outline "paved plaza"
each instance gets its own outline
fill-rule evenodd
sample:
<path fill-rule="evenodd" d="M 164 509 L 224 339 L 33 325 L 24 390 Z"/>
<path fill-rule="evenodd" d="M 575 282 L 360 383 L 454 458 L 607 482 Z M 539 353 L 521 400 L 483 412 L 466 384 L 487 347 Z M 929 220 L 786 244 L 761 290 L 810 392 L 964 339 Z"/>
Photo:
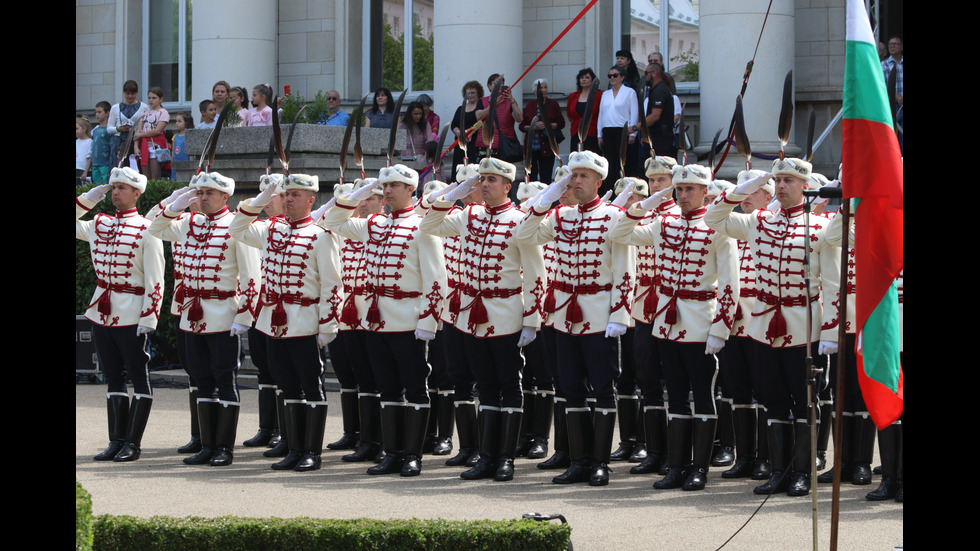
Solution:
<path fill-rule="evenodd" d="M 421 477 L 366 476 L 367 464 L 342 463 L 339 457 L 347 452 L 324 451 L 322 470 L 306 473 L 272 471 L 261 449 L 236 447 L 234 465 L 223 468 L 184 465 L 175 450 L 189 439 L 187 389 L 155 388 L 154 403 L 143 442 L 141 459 L 131 463 L 94 462 L 91 457 L 105 449 L 107 439 L 104 385 L 76 384 L 76 478 L 92 495 L 94 513 L 141 516 L 212 516 L 359 518 L 441 518 L 461 520 L 518 518 L 526 512 L 563 513 L 572 527 L 572 540 L 576 550 L 709 550 L 721 548 L 728 550 L 812 550 L 811 499 L 774 496 L 756 513 L 764 498 L 751 494 L 756 481 L 720 479 L 721 468 L 710 471 L 707 489 L 699 492 L 657 491 L 650 486 L 661 477 L 628 475 L 629 464 L 615 462 L 609 486 L 597 489 L 586 485 L 559 486 L 550 482 L 558 472 L 538 470 L 535 462 L 518 458 L 513 482 L 464 481 L 459 478 L 461 469 L 443 465 L 444 458 L 425 455 Z M 903 505 L 893 501 L 872 503 L 863 499 L 879 482 L 876 476 L 872 486 L 842 486 L 839 550 L 890 550 L 903 546 Z M 243 389 L 238 442 L 251 437 L 257 428 L 257 390 Z M 829 549 L 831 506 L 831 486 L 823 485 L 818 489 L 819 549 Z M 334 441 L 342 432 L 338 393 L 331 393 L 325 441 Z"/>

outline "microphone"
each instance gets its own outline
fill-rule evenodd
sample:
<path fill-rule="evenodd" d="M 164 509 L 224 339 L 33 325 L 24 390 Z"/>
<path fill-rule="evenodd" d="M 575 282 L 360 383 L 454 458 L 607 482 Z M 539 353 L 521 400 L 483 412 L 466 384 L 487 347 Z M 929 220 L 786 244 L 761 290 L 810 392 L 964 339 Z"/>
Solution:
<path fill-rule="evenodd" d="M 829 198 L 842 198 L 842 188 L 837 186 L 831 187 L 827 185 L 816 190 L 806 190 L 803 192 L 804 196 L 810 197 Z"/>

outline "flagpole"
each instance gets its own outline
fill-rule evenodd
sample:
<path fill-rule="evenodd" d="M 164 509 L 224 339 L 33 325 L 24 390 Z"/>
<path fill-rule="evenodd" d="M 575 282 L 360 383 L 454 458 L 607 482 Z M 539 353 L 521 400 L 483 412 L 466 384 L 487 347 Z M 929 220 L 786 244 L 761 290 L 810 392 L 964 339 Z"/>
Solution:
<path fill-rule="evenodd" d="M 850 208 L 850 199 L 843 199 L 840 212 L 838 216 L 843 216 L 841 243 L 840 281 L 838 327 L 837 378 L 834 399 L 835 403 L 833 475 L 830 545 L 830 551 L 836 551 L 837 547 L 840 509 L 840 489 L 842 462 L 842 426 L 845 378 L 847 352 L 846 347 L 847 293 L 847 277 L 849 250 Z"/>

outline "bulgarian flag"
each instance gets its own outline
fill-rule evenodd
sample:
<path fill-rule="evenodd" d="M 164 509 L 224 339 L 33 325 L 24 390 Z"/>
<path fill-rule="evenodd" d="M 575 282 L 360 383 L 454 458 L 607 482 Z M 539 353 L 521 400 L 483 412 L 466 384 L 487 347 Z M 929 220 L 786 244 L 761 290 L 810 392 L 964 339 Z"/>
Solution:
<path fill-rule="evenodd" d="M 900 359 L 901 343 L 896 279 L 903 269 L 903 166 L 875 41 L 863 0 L 847 0 L 846 50 L 843 107 L 843 165 L 842 184 L 845 197 L 856 199 L 855 230 L 856 277 L 857 369 L 860 386 L 871 417 L 879 428 L 884 428 L 899 418 L 903 411 L 903 379 Z"/>

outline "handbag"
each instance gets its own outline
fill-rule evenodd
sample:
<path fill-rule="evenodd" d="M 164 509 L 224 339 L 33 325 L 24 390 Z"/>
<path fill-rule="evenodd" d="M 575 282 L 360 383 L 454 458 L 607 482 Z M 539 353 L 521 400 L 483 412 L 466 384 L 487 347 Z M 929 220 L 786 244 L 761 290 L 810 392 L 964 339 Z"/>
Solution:
<path fill-rule="evenodd" d="M 171 162 L 172 158 L 171 156 L 171 152 L 169 148 L 157 146 L 156 148 L 155 155 L 157 162 L 162 163 L 166 163 Z"/>
<path fill-rule="evenodd" d="M 509 162 L 519 162 L 523 160 L 523 149 L 516 137 L 509 137 L 501 134 L 500 137 L 500 155 L 503 160 Z"/>

